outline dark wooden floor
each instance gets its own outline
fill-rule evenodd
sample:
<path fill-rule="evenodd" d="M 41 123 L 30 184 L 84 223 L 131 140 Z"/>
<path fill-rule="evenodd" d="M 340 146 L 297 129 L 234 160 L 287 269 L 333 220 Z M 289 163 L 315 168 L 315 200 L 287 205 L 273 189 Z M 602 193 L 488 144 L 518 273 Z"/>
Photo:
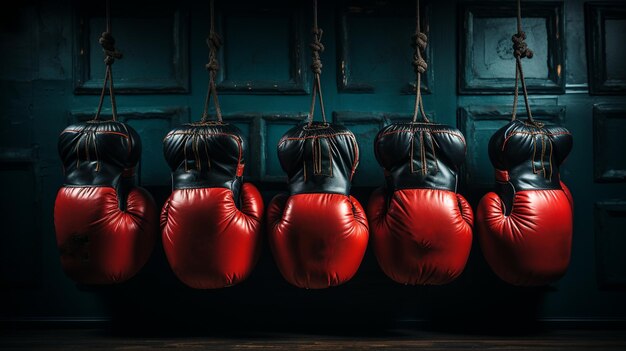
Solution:
<path fill-rule="evenodd" d="M 38 329 L 3 329 L 0 334 L 0 349 L 5 350 L 204 350 L 378 350 L 573 350 L 626 350 L 626 332 L 622 330 L 603 331 L 599 330 L 575 330 L 545 331 L 535 334 L 523 336 L 500 336 L 468 335 L 406 330 L 396 330 L 380 335 L 351 336 L 261 333 L 248 333 L 234 337 L 199 336 L 187 337 L 130 337 L 113 336 L 101 329 L 64 329 L 60 330 Z"/>

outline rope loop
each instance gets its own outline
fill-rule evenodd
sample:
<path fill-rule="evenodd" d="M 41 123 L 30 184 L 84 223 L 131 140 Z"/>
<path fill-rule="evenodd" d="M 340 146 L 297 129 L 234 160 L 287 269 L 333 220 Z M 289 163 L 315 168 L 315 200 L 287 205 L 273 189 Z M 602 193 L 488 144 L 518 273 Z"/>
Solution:
<path fill-rule="evenodd" d="M 414 68 L 415 74 L 423 74 L 427 70 L 428 66 L 426 61 L 422 58 L 422 53 L 425 49 L 427 45 L 427 38 L 426 34 L 422 32 L 418 32 L 412 36 L 412 42 L 411 46 L 414 48 L 415 52 L 413 56 L 413 60 L 412 64 Z"/>
<path fill-rule="evenodd" d="M 215 32 L 214 0 L 211 0 L 210 5 L 210 28 L 206 43 L 209 49 L 209 56 L 208 61 L 205 65 L 205 67 L 209 72 L 209 79 L 203 112 L 200 123 L 209 123 L 209 104 L 212 96 L 215 108 L 217 123 L 222 123 L 223 119 L 218 97 L 216 84 L 215 80 L 220 67 L 217 57 L 217 53 L 224 43 L 220 35 Z"/>
<path fill-rule="evenodd" d="M 321 41 L 323 33 L 323 30 L 319 28 L 314 28 L 312 31 L 313 37 L 313 41 L 309 45 L 312 51 L 312 60 L 311 69 L 314 74 L 319 75 L 321 74 L 323 66 L 321 62 L 320 53 L 324 52 L 325 48 Z"/>
<path fill-rule="evenodd" d="M 208 63 L 205 64 L 205 68 L 212 74 L 214 75 L 217 71 L 219 71 L 220 66 L 218 61 L 214 58 L 210 58 Z"/>
<path fill-rule="evenodd" d="M 513 48 L 514 55 L 515 57 L 532 59 L 534 54 L 532 50 L 528 48 L 526 41 L 525 43 L 526 36 L 525 32 L 522 31 L 517 33 L 512 36 Z"/>
<path fill-rule="evenodd" d="M 124 55 L 115 48 L 115 40 L 110 31 L 102 32 L 100 39 L 99 37 L 99 42 L 103 50 L 105 56 L 104 60 L 105 64 L 110 66 L 114 63 L 116 59 L 121 59 Z"/>
<path fill-rule="evenodd" d="M 217 59 L 217 53 L 223 44 L 221 36 L 215 32 L 211 31 L 208 36 L 206 40 L 207 45 L 209 48 L 209 62 L 205 66 L 206 69 L 212 73 L 216 73 L 221 68 Z"/>
<path fill-rule="evenodd" d="M 421 31 L 420 18 L 420 1 L 416 0 L 416 27 L 414 35 L 411 36 L 411 45 L 414 50 L 413 59 L 412 63 L 416 77 L 415 84 L 416 93 L 415 96 L 414 111 L 412 121 L 417 122 L 418 115 L 421 114 L 423 122 L 430 123 L 430 122 L 424 110 L 421 92 L 421 75 L 425 73 L 428 67 L 427 61 L 423 58 L 423 53 L 427 45 L 427 35 Z"/>
<path fill-rule="evenodd" d="M 116 59 L 121 59 L 124 55 L 115 48 L 115 40 L 112 34 L 111 18 L 110 11 L 110 0 L 106 0 L 105 8 L 106 29 L 101 35 L 99 39 L 99 44 L 101 45 L 104 55 L 104 62 L 106 67 L 105 71 L 105 75 L 97 109 L 93 119 L 96 122 L 99 118 L 102 110 L 104 99 L 108 89 L 111 104 L 112 120 L 117 122 L 117 108 L 114 87 L 112 69 L 112 65 Z"/>
<path fill-rule="evenodd" d="M 206 41 L 209 48 L 215 51 L 217 51 L 222 47 L 223 43 L 223 41 L 220 35 L 214 31 L 211 31 L 208 36 Z"/>
<path fill-rule="evenodd" d="M 427 36 L 426 34 L 422 32 L 418 32 L 411 37 L 412 38 L 412 42 L 411 46 L 415 49 L 419 49 L 420 51 L 424 51 L 427 45 Z"/>
<path fill-rule="evenodd" d="M 414 55 L 412 64 L 414 68 L 415 73 L 417 74 L 421 74 L 425 73 L 428 67 L 428 66 L 426 62 L 422 57 L 415 55 Z"/>
<path fill-rule="evenodd" d="M 521 60 L 523 58 L 531 59 L 534 55 L 533 51 L 529 49 L 525 41 L 526 39 L 526 35 L 522 28 L 521 4 L 521 0 L 517 0 L 517 33 L 512 36 L 513 48 L 513 53 L 515 60 L 515 82 L 514 93 L 513 110 L 511 120 L 515 120 L 517 112 L 519 93 L 519 84 L 521 83 L 525 106 L 527 113 L 527 123 L 540 127 L 544 125 L 540 122 L 536 122 L 533 118 L 529 102 L 527 88 Z"/>
<path fill-rule="evenodd" d="M 309 46 L 311 50 L 312 57 L 311 70 L 313 73 L 313 85 L 308 121 L 308 127 L 312 127 L 314 115 L 316 98 L 319 96 L 320 110 L 324 126 L 326 123 L 326 117 L 321 85 L 321 75 L 323 66 L 321 60 L 320 53 L 322 53 L 325 48 L 321 41 L 323 34 L 323 30 L 318 27 L 318 17 L 317 0 L 313 0 L 313 13 L 312 40 Z"/>

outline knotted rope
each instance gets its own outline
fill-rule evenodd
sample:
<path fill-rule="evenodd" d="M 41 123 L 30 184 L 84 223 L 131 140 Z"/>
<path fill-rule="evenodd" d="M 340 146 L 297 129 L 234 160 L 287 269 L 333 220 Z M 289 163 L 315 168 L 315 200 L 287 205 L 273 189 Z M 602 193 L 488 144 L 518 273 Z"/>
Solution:
<path fill-rule="evenodd" d="M 414 109 L 412 121 L 416 123 L 418 115 L 421 113 L 423 121 L 428 123 L 430 122 L 424 110 L 421 92 L 421 75 L 426 72 L 428 65 L 422 55 L 427 45 L 427 37 L 425 33 L 421 32 L 420 19 L 420 1 L 416 0 L 416 29 L 414 34 L 411 39 L 412 39 L 411 45 L 414 49 L 413 60 L 412 64 L 416 75 L 416 91 Z"/>
<path fill-rule="evenodd" d="M 217 122 L 222 123 L 222 114 L 219 102 L 216 86 L 216 79 L 217 73 L 220 67 L 217 57 L 217 54 L 223 43 L 221 38 L 215 31 L 214 4 L 214 0 L 210 0 L 210 31 L 206 41 L 209 51 L 209 58 L 208 62 L 205 66 L 209 73 L 209 79 L 204 108 L 201 120 L 201 124 L 207 122 L 209 118 L 208 112 L 211 95 L 213 98 L 213 102 L 215 107 Z"/>
<path fill-rule="evenodd" d="M 513 110 L 511 120 L 515 120 L 516 118 L 519 95 L 519 82 L 521 82 L 527 114 L 527 122 L 539 127 L 543 127 L 543 123 L 535 121 L 533 118 L 532 113 L 528 99 L 528 95 L 521 59 L 524 58 L 532 59 L 534 55 L 533 51 L 529 48 L 525 41 L 526 39 L 526 35 L 521 26 L 521 7 L 520 0 L 517 0 L 517 33 L 512 36 L 513 48 L 513 52 L 516 63 L 516 69 L 514 95 Z"/>
<path fill-rule="evenodd" d="M 323 122 L 326 123 L 326 118 L 320 79 L 323 65 L 322 66 L 320 55 L 324 50 L 324 46 L 321 41 L 323 33 L 323 30 L 318 27 L 317 14 L 317 0 L 313 0 L 313 23 L 312 34 L 313 38 L 309 46 L 312 52 L 312 60 L 311 69 L 314 76 L 311 102 L 308 120 L 308 125 L 312 126 L 315 107 L 316 96 L 319 95 L 320 107 Z"/>
<path fill-rule="evenodd" d="M 106 31 L 102 33 L 99 42 L 102 48 L 104 55 L 104 62 L 106 66 L 104 79 L 97 110 L 93 120 L 98 120 L 100 116 L 105 95 L 108 87 L 109 95 L 111 100 L 112 116 L 113 121 L 117 121 L 117 111 L 112 73 L 112 65 L 116 59 L 121 59 L 124 55 L 115 48 L 115 40 L 112 35 L 111 26 L 110 5 L 110 1 L 106 0 Z"/>

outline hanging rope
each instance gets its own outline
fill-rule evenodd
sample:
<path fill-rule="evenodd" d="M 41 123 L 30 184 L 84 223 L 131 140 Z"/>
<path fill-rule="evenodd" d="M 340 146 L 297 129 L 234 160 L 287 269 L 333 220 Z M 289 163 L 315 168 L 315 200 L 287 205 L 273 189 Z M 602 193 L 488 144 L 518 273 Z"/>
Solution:
<path fill-rule="evenodd" d="M 326 118 L 322 92 L 320 76 L 322 71 L 323 64 L 322 66 L 320 55 L 324 50 L 324 46 L 321 42 L 323 32 L 322 29 L 318 28 L 317 13 L 317 0 L 313 0 L 313 26 L 312 31 L 313 39 L 310 45 L 312 52 L 312 60 L 311 69 L 314 75 L 312 96 L 310 108 L 308 125 L 312 126 L 315 107 L 316 95 L 319 95 L 320 107 L 323 122 L 326 123 Z"/>
<path fill-rule="evenodd" d="M 416 76 L 416 92 L 413 117 L 412 121 L 416 123 L 418 115 L 421 113 L 423 121 L 428 123 L 430 122 L 424 110 L 421 92 L 421 75 L 427 70 L 427 64 L 422 55 L 427 45 L 427 37 L 425 33 L 421 32 L 420 19 L 420 1 L 416 0 L 416 28 L 415 33 L 412 37 L 412 43 L 411 45 L 414 49 L 413 62 L 412 62 Z"/>
<path fill-rule="evenodd" d="M 105 76 L 97 110 L 93 120 L 98 120 L 100 116 L 104 99 L 107 89 L 107 84 L 111 101 L 112 115 L 112 121 L 117 121 L 117 112 L 113 81 L 112 72 L 112 65 L 116 59 L 120 59 L 124 56 L 115 47 L 115 40 L 112 35 L 111 28 L 110 1 L 106 0 L 106 31 L 102 33 L 99 42 L 103 50 L 104 56 L 104 62 L 106 66 L 105 72 Z"/>
<path fill-rule="evenodd" d="M 511 119 L 515 121 L 517 112 L 519 93 L 519 82 L 521 82 L 527 114 L 527 120 L 528 122 L 540 127 L 544 124 L 540 122 L 536 122 L 533 118 L 528 98 L 528 94 L 524 74 L 523 72 L 521 59 L 526 58 L 531 59 L 534 55 L 532 50 L 528 48 L 528 46 L 525 41 L 526 35 L 522 28 L 521 22 L 522 18 L 521 13 L 521 1 L 517 0 L 517 33 L 512 36 L 513 48 L 513 52 L 516 62 L 516 71 L 515 80 L 514 97 L 512 117 Z"/>
<path fill-rule="evenodd" d="M 208 112 L 210 99 L 212 95 L 218 122 L 222 123 L 222 114 L 217 93 L 216 84 L 216 78 L 219 67 L 219 63 L 217 59 L 217 54 L 222 45 L 222 39 L 215 31 L 214 0 L 210 0 L 210 30 L 206 41 L 209 48 L 209 58 L 208 62 L 205 66 L 209 73 L 209 80 L 203 113 L 201 121 L 203 123 L 208 121 L 209 117 Z"/>

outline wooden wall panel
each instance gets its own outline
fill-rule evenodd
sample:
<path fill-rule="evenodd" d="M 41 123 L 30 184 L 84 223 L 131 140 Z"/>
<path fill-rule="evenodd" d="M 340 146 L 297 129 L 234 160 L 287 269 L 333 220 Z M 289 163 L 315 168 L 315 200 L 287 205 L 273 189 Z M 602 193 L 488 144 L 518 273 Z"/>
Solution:
<path fill-rule="evenodd" d="M 92 118 L 104 70 L 101 48 L 96 43 L 103 26 L 104 2 L 53 0 L 6 3 L 0 36 L 6 54 L 0 72 L 0 180 L 6 186 L 3 210 L 2 289 L 6 309 L 0 308 L 0 319 L 47 318 L 113 318 L 125 322 L 131 332 L 137 325 L 189 332 L 188 326 L 222 325 L 223 317 L 255 328 L 327 326 L 332 322 L 328 316 L 352 316 L 352 323 L 344 323 L 348 329 L 364 325 L 376 331 L 398 323 L 429 320 L 447 328 L 456 323 L 464 331 L 468 325 L 491 332 L 489 325 L 534 327 L 537 320 L 564 318 L 571 321 L 626 318 L 623 261 L 624 196 L 626 192 L 623 96 L 625 89 L 622 1 L 569 0 L 565 1 L 522 1 L 523 23 L 536 57 L 524 61 L 534 114 L 540 119 L 566 126 L 574 135 L 574 147 L 561 172 L 575 199 L 575 220 L 572 259 L 568 272 L 557 284 L 529 290 L 507 285 L 496 278 L 485 263 L 476 239 L 466 270 L 454 283 L 439 287 L 407 287 L 394 283 L 382 273 L 370 248 L 354 280 L 340 287 L 323 291 L 302 290 L 291 287 L 282 279 L 266 244 L 256 268 L 246 283 L 221 291 L 197 292 L 178 282 L 158 245 L 149 264 L 129 284 L 106 288 L 77 286 L 61 271 L 52 218 L 55 194 L 64 179 L 56 150 L 58 134 L 69 122 Z M 219 91 L 225 120 L 239 127 L 248 143 L 245 179 L 256 184 L 267 204 L 276 192 L 287 190 L 286 177 L 277 159 L 276 146 L 285 131 L 304 120 L 310 103 L 310 1 L 267 0 L 217 1 L 217 28 L 225 40 L 220 55 Z M 162 137 L 174 126 L 200 117 L 206 92 L 208 51 L 205 41 L 209 27 L 208 2 L 136 0 L 112 3 L 113 33 L 125 57 L 113 66 L 121 117 L 140 132 L 144 147 L 139 179 L 161 205 L 171 192 L 170 171 L 162 156 Z M 515 32 L 514 1 L 471 1 L 422 0 L 424 21 L 429 37 L 424 101 L 432 119 L 456 125 L 466 133 L 468 152 L 460 191 L 475 206 L 485 191 L 493 190 L 493 169 L 487 155 L 487 144 L 492 133 L 510 120 L 514 72 L 510 36 Z M 372 150 L 376 133 L 386 123 L 409 119 L 413 108 L 410 38 L 414 30 L 414 2 L 386 0 L 319 1 L 319 18 L 324 43 L 322 84 L 327 115 L 348 126 L 357 136 L 362 156 L 351 192 L 365 208 L 373 190 L 385 182 Z M 588 68 L 600 81 L 587 78 Z"/>
<path fill-rule="evenodd" d="M 415 5 L 411 2 L 402 2 L 398 3 L 375 1 L 345 1 L 340 3 L 338 11 L 337 32 L 338 53 L 337 64 L 337 82 L 339 91 L 346 93 L 378 93 L 383 92 L 394 93 L 413 94 L 415 90 L 415 75 L 412 65 L 413 50 L 411 37 L 415 30 Z M 422 78 L 422 91 L 428 93 L 432 91 L 432 82 L 436 65 L 436 61 L 432 54 L 432 45 L 427 45 L 425 55 L 428 65 L 428 69 Z M 421 25 L 425 34 L 429 35 L 429 7 L 423 4 L 421 11 Z"/>
<path fill-rule="evenodd" d="M 593 108 L 593 119 L 594 161 L 594 175 L 597 182 L 626 182 L 626 140 L 625 136 L 626 126 L 626 105 L 622 104 L 596 104 Z"/>
<path fill-rule="evenodd" d="M 626 94 L 626 56 L 626 48 L 623 44 L 623 37 L 626 30 L 626 4 L 620 1 L 593 3 L 589 2 L 585 4 L 587 51 L 589 84 L 590 93 L 599 95 L 612 94 Z"/>
<path fill-rule="evenodd" d="M 120 94 L 167 93 L 189 93 L 189 16 L 188 11 L 180 7 L 180 3 L 152 3 L 148 6 L 139 2 L 117 2 L 112 10 L 112 27 L 113 35 L 117 42 L 115 47 L 124 54 L 124 58 L 114 61 L 113 74 L 116 90 Z M 104 58 L 98 39 L 106 27 L 103 7 L 93 6 L 88 3 L 79 3 L 75 10 L 74 51 L 74 92 L 78 94 L 100 94 L 105 71 Z"/>
<path fill-rule="evenodd" d="M 309 67 L 305 63 L 306 46 L 303 40 L 309 40 L 303 36 L 304 30 L 302 20 L 302 2 L 281 3 L 280 1 L 258 2 L 249 1 L 243 3 L 220 2 L 220 25 L 219 33 L 223 36 L 225 44 L 220 53 L 221 69 L 219 73 L 220 79 L 218 86 L 219 91 L 225 93 L 254 94 L 305 94 L 309 91 L 308 82 Z"/>
<path fill-rule="evenodd" d="M 515 8 L 514 2 L 468 2 L 460 5 L 459 18 L 459 94 L 510 94 L 514 83 L 515 61 L 512 51 L 512 34 L 516 33 Z M 563 34 L 563 2 L 524 2 L 524 13 L 533 14 L 524 18 L 523 27 L 527 37 L 526 43 L 534 53 L 533 59 L 523 59 L 523 66 L 529 93 L 563 93 L 565 84 L 565 65 L 562 32 Z"/>
<path fill-rule="evenodd" d="M 626 201 L 622 200 L 614 200 L 597 202 L 594 207 L 596 255 L 596 264 L 597 280 L 600 287 L 608 289 L 619 288 L 626 288 L 626 255 L 624 255 L 624 248 L 626 248 L 626 233 L 624 229 L 626 226 Z"/>

